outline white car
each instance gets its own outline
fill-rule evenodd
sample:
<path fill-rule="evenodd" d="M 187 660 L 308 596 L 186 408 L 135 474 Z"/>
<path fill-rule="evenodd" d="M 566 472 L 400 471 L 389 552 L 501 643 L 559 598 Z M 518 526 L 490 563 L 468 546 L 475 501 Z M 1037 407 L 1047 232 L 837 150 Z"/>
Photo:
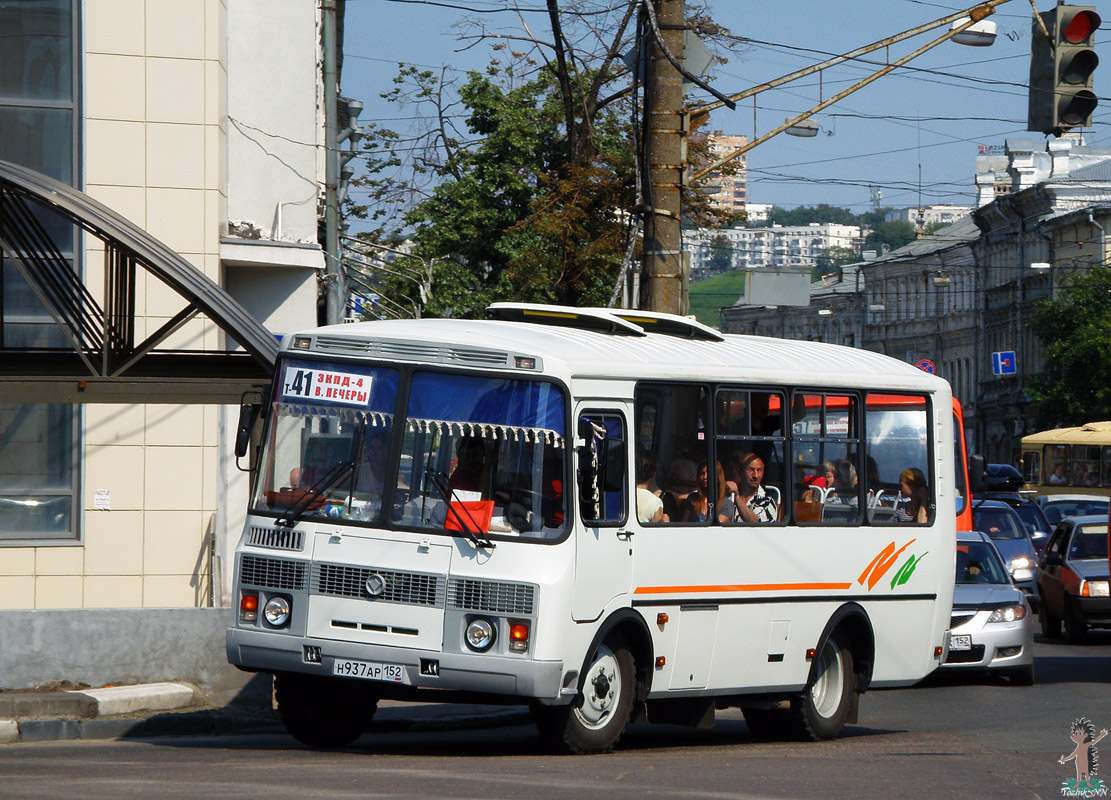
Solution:
<path fill-rule="evenodd" d="M 985 670 L 1004 675 L 1015 685 L 1034 685 L 1035 676 L 1033 652 L 1033 616 L 1025 595 L 1015 585 L 990 537 L 983 533 L 974 531 L 957 533 L 956 581 L 950 631 L 950 645 L 948 655 L 942 667 L 946 671 L 958 669 Z"/>
<path fill-rule="evenodd" d="M 1051 494 L 1038 496 L 1035 502 L 1040 506 L 1048 522 L 1053 526 L 1065 518 L 1081 516 L 1100 515 L 1107 517 L 1108 513 L 1108 497 L 1094 494 L 1073 494 Z"/>

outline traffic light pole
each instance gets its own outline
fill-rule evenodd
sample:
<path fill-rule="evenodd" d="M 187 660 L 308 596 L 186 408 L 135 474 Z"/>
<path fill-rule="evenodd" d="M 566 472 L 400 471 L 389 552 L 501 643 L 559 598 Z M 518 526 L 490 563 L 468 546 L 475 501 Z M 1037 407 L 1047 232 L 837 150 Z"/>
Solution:
<path fill-rule="evenodd" d="M 648 118 L 648 164 L 650 179 L 650 191 L 645 222 L 643 260 L 644 270 L 639 307 L 647 310 L 680 314 L 686 312 L 686 281 L 683 274 L 681 244 L 681 181 L 686 158 L 683 124 L 683 79 L 653 38 L 650 54 L 649 90 L 646 111 Z M 685 0 L 652 0 L 657 25 L 666 47 L 677 60 L 682 61 L 685 24 Z"/>

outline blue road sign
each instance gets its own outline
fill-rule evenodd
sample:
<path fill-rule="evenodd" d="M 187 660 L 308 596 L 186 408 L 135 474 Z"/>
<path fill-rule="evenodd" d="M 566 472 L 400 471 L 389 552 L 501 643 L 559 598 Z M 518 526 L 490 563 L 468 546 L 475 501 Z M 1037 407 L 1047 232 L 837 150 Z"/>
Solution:
<path fill-rule="evenodd" d="M 1000 375 L 1015 374 L 1017 370 L 1017 365 L 1014 351 L 1002 351 L 992 353 L 993 371 L 994 375 Z"/>
<path fill-rule="evenodd" d="M 935 366 L 933 362 L 928 359 L 920 359 L 914 365 L 919 369 L 930 374 L 935 374 Z"/>

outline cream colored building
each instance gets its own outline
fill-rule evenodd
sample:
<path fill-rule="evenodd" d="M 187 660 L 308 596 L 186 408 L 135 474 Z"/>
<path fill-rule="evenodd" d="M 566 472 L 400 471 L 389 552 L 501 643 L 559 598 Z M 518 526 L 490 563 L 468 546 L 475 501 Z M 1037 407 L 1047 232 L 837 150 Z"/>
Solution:
<path fill-rule="evenodd" d="M 5 49 L 0 59 L 0 157 L 74 185 L 155 236 L 235 297 L 275 334 L 317 324 L 317 280 L 325 262 L 316 236 L 324 170 L 320 4 L 291 0 L 61 0 L 50 4 L 10 4 L 0 12 Z M 164 404 L 0 403 L 0 627 L 4 610 L 195 608 L 226 605 L 232 552 L 239 534 L 248 486 L 229 451 L 239 409 L 209 404 L 179 404 L 169 395 Z M 22 317 L 7 309 L 5 334 L 48 343 L 57 333 L 13 270 L 4 272 L 6 303 L 22 304 Z M 140 340 L 181 311 L 182 298 L 144 272 L 139 275 L 133 316 Z M 174 332 L 171 346 L 218 351 L 230 346 L 218 326 L 196 317 Z M 103 254 L 88 236 L 83 260 L 76 259 L 93 297 L 103 297 Z"/>

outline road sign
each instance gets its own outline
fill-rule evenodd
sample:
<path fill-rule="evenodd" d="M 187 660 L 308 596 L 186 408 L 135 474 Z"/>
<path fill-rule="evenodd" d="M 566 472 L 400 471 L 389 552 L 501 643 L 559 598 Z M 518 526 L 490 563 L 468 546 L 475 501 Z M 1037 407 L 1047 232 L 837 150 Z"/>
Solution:
<path fill-rule="evenodd" d="M 1014 351 L 1001 351 L 992 353 L 993 369 L 993 374 L 998 375 L 1016 374 L 1017 369 L 1017 365 Z"/>
<path fill-rule="evenodd" d="M 930 374 L 935 374 L 935 366 L 933 362 L 928 359 L 920 359 L 914 365 L 919 369 Z"/>

